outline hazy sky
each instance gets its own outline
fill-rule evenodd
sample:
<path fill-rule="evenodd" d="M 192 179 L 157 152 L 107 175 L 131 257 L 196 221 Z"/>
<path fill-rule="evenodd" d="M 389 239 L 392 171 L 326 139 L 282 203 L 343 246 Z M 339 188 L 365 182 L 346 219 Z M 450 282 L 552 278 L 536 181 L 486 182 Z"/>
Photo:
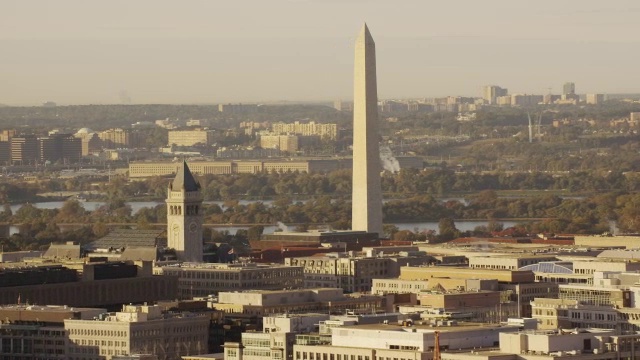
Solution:
<path fill-rule="evenodd" d="M 496 84 L 509 88 L 510 92 L 547 93 L 549 87 L 557 94 L 565 81 L 575 81 L 577 92 L 640 93 L 640 2 L 636 0 L 458 0 L 131 0 L 0 0 L 0 104 L 25 105 L 51 100 L 61 104 L 118 103 L 128 96 L 135 103 L 200 103 L 350 99 L 352 95 L 353 42 L 363 22 L 368 23 L 377 47 L 379 96 L 383 98 L 458 95 L 479 95 L 481 85 Z"/>

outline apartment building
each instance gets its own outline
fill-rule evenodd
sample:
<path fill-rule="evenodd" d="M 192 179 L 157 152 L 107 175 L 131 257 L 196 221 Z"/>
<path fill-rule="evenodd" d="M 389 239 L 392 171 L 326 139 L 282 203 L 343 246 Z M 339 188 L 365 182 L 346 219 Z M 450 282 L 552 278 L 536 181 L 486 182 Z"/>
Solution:
<path fill-rule="evenodd" d="M 314 120 L 307 123 L 303 123 L 299 121 L 295 121 L 294 123 L 289 123 L 279 122 L 272 124 L 271 129 L 272 133 L 277 134 L 292 134 L 304 136 L 318 136 L 324 139 L 331 140 L 336 140 L 338 136 L 338 129 L 337 124 L 333 123 L 326 124 L 316 123 Z"/>

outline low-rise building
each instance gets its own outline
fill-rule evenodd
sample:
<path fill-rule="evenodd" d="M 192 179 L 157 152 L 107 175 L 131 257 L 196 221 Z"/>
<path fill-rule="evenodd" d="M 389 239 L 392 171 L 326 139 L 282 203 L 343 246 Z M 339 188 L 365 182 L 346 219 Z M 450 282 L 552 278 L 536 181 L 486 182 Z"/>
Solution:
<path fill-rule="evenodd" d="M 515 255 L 501 255 L 479 256 L 469 257 L 469 267 L 475 269 L 515 270 L 518 270 L 525 266 L 539 263 L 540 262 L 556 261 L 558 259 L 554 256 L 542 255 L 522 255 L 519 254 Z"/>
<path fill-rule="evenodd" d="M 67 358 L 96 359 L 102 359 L 111 360 L 114 356 L 136 354 L 154 354 L 163 359 L 180 360 L 182 355 L 193 355 L 207 352 L 207 343 L 209 320 L 206 316 L 187 313 L 162 313 L 159 306 L 147 306 L 125 305 L 121 312 L 109 313 L 94 319 L 72 319 L 64 321 L 64 329 L 68 335 Z"/>
<path fill-rule="evenodd" d="M 273 314 L 314 312 L 343 313 L 348 311 L 356 313 L 370 313 L 378 311 L 393 311 L 393 305 L 391 297 L 361 294 L 353 295 L 345 295 L 342 289 L 334 288 L 320 289 L 276 290 L 259 290 L 235 292 L 219 292 L 218 300 L 210 305 L 215 308 L 237 316 L 254 317 L 262 317 Z"/>
<path fill-rule="evenodd" d="M 421 265 L 433 262 L 433 258 L 422 252 L 415 251 L 413 252 L 401 252 L 396 255 L 381 256 L 366 256 L 366 254 L 352 253 L 332 253 L 321 257 L 317 256 L 292 258 L 285 258 L 285 265 L 296 266 L 303 266 L 305 275 L 305 286 L 310 287 L 314 285 L 319 281 L 323 282 L 333 282 L 330 287 L 339 287 L 348 292 L 371 292 L 373 278 L 395 278 L 400 276 L 400 266 Z"/>
<path fill-rule="evenodd" d="M 223 291 L 263 290 L 292 289 L 303 287 L 303 268 L 299 266 L 285 266 L 277 264 L 217 264 L 195 263 L 183 263 L 175 265 L 161 266 L 154 269 L 154 273 L 170 276 L 178 277 L 178 296 L 182 299 L 190 299 L 194 297 L 203 297 Z"/>

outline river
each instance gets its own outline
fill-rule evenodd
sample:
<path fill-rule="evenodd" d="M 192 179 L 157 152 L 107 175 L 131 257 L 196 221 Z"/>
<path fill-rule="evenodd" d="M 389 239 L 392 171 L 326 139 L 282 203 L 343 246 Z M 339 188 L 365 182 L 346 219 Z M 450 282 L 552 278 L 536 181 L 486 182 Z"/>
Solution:
<path fill-rule="evenodd" d="M 403 223 L 394 224 L 401 230 L 420 231 L 433 230 L 438 232 L 438 222 L 429 222 Z M 487 220 L 457 220 L 456 227 L 461 231 L 473 230 L 475 227 L 489 224 Z M 133 201 L 126 203 L 131 207 L 134 214 L 144 207 L 151 208 L 165 203 L 162 201 Z M 56 209 L 62 207 L 65 201 L 55 201 L 51 202 L 41 202 L 31 203 L 36 207 L 42 209 Z M 84 208 L 89 211 L 94 211 L 106 203 L 105 202 L 89 201 L 81 203 Z M 219 230 L 226 230 L 233 234 L 240 229 L 247 229 L 247 226 L 229 225 L 215 226 Z M 514 226 L 519 222 L 510 220 L 501 221 L 505 228 Z M 278 226 L 266 226 L 264 233 L 271 233 L 278 229 Z M 239 200 L 239 204 L 246 205 L 257 202 L 259 200 Z M 224 201 L 206 201 L 205 204 L 216 204 L 223 207 Z M 13 212 L 15 213 L 23 204 L 16 204 L 11 206 Z M 10 226 L 10 234 L 18 233 L 18 228 L 15 226 Z M 457 198 L 447 198 L 440 201 L 447 201 L 451 200 L 462 201 L 465 199 Z M 274 200 L 261 201 L 266 205 L 270 205 Z"/>

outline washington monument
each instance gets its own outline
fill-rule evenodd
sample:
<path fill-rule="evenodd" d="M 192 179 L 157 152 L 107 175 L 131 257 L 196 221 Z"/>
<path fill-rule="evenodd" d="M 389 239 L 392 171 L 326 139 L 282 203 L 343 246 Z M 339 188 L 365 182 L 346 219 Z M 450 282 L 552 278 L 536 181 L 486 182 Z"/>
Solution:
<path fill-rule="evenodd" d="M 379 151 L 378 108 L 376 72 L 375 43 L 365 23 L 355 43 L 354 90 L 354 118 L 352 208 L 352 230 L 367 231 L 382 236 L 382 215 L 381 182 L 380 178 L 381 164 Z"/>

